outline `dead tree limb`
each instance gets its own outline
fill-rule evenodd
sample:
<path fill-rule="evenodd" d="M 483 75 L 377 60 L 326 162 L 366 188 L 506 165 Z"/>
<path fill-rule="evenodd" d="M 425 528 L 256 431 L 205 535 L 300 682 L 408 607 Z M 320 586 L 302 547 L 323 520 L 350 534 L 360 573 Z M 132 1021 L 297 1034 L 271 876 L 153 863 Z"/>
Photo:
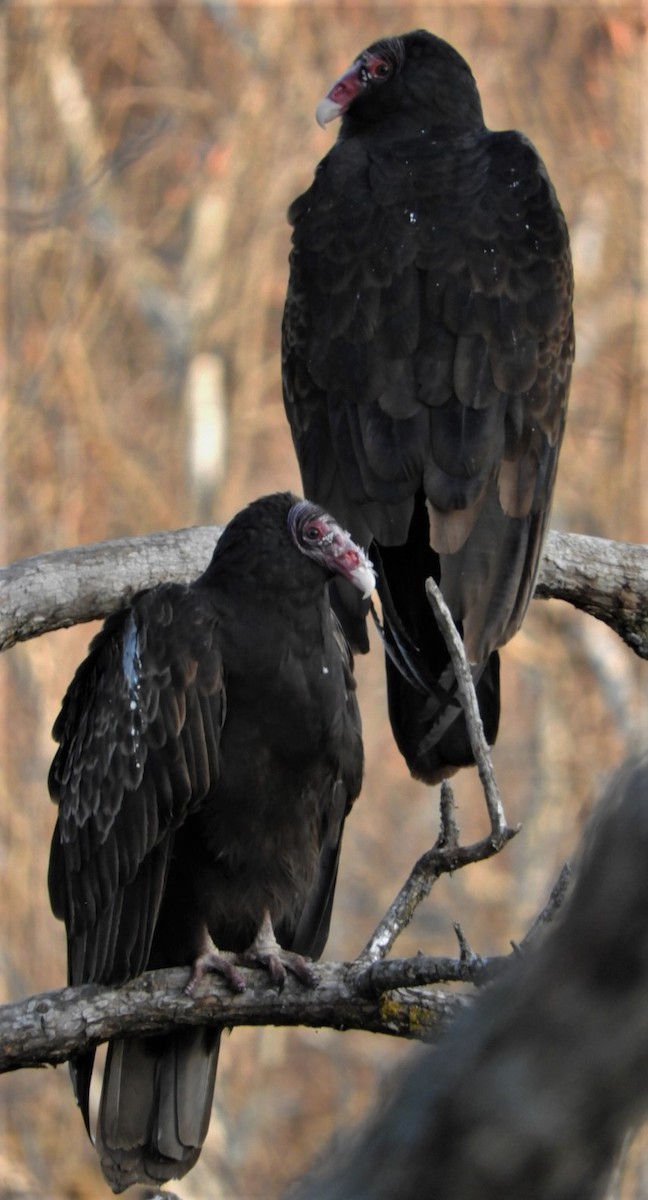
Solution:
<path fill-rule="evenodd" d="M 450 874 L 467 865 L 487 859 L 502 850 L 506 843 L 517 831 L 504 826 L 504 835 L 499 839 L 495 839 L 492 834 L 471 845 L 460 845 L 459 832 L 454 819 L 454 801 L 450 784 L 446 779 L 441 786 L 441 829 L 436 844 L 421 855 L 359 957 L 364 961 L 377 961 L 383 959 L 392 948 L 397 939 L 412 919 L 417 908 L 429 894 L 436 881 L 444 874 Z"/>
<path fill-rule="evenodd" d="M 482 957 L 462 952 L 459 958 L 418 955 L 410 959 L 371 960 L 363 956 L 346 963 L 325 962 L 313 966 L 319 983 L 310 991 L 289 975 L 281 993 L 269 986 L 266 974 L 259 970 L 238 967 L 247 987 L 241 994 L 233 994 L 219 975 L 207 975 L 190 996 L 186 991 L 190 970 L 178 968 L 145 973 L 119 989 L 92 984 L 52 991 L 0 1006 L 0 1073 L 24 1068 L 58 1064 L 115 1036 L 167 1033 L 179 1024 L 272 1025 L 354 1029 L 435 1043 L 470 1002 L 470 996 L 453 994 L 439 987 L 431 991 L 428 986 L 460 982 L 479 986 L 498 977 L 514 960 L 516 955 Z M 547 924 L 554 918 L 565 893 L 557 884 L 533 927 Z"/>
<path fill-rule="evenodd" d="M 51 631 L 103 617 L 131 600 L 135 593 L 164 581 L 187 582 L 198 575 L 209 563 L 220 531 L 219 527 L 194 527 L 170 532 L 155 533 L 144 537 L 116 539 L 30 557 L 0 569 L 0 649 L 6 649 L 17 643 Z"/>
<path fill-rule="evenodd" d="M 0 650 L 49 631 L 100 618 L 127 602 L 135 592 L 163 581 L 186 581 L 197 576 L 208 564 L 220 529 L 208 526 L 109 541 L 31 557 L 0 569 Z M 641 657 L 648 658 L 648 546 L 609 541 L 605 539 L 552 532 L 548 536 L 535 595 L 541 598 L 560 598 L 606 622 Z"/>
<path fill-rule="evenodd" d="M 471 845 L 461 845 L 451 786 L 447 779 L 442 782 L 440 804 L 441 828 L 435 845 L 420 857 L 359 957 L 365 962 L 383 959 L 412 918 L 418 906 L 427 897 L 438 878 L 473 862 L 482 861 L 501 851 L 519 829 L 508 826 L 493 768 L 489 747 L 486 741 L 473 679 L 461 637 L 438 586 L 431 577 L 426 583 L 426 591 L 436 619 L 447 645 L 457 683 L 457 690 L 486 802 L 491 827 L 489 836 Z M 463 932 L 455 926 L 460 945 L 463 963 L 478 961 L 468 951 Z"/>
<path fill-rule="evenodd" d="M 359 1029 L 402 1037 L 434 1041 L 469 1001 L 444 991 L 423 991 L 423 984 L 454 981 L 477 982 L 500 971 L 508 958 L 481 960 L 470 966 L 460 960 L 419 956 L 410 960 L 392 960 L 386 964 L 325 963 L 314 966 L 319 986 L 309 990 L 290 976 L 281 992 L 269 986 L 267 975 L 258 970 L 240 968 L 246 983 L 245 991 L 234 995 L 216 975 L 202 980 L 191 997 L 185 992 L 189 971 L 180 968 L 147 973 L 120 988 L 88 985 L 49 992 L 0 1007 L 0 1072 L 58 1063 L 116 1036 L 166 1033 L 181 1024 L 274 1025 Z"/>
<path fill-rule="evenodd" d="M 508 827 L 492 764 L 489 747 L 485 737 L 471 669 L 467 659 L 462 639 L 439 587 L 430 577 L 426 582 L 426 593 L 438 625 L 446 642 L 457 682 L 459 696 L 464 713 L 471 747 L 483 789 L 491 825 L 490 839 L 494 849 L 500 850 L 517 831 Z"/>
<path fill-rule="evenodd" d="M 626 644 L 641 658 L 648 658 L 648 545 L 612 541 L 607 539 L 551 531 L 548 536 L 534 597 L 561 599 L 609 625 Z"/>

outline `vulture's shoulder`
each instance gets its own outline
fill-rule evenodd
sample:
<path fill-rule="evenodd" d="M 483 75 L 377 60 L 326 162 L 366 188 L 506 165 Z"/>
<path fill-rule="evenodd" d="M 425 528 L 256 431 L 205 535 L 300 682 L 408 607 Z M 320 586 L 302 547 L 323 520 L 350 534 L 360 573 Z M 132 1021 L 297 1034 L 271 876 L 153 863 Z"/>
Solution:
<path fill-rule="evenodd" d="M 369 172 L 372 160 L 371 148 L 358 138 L 337 140 L 317 166 L 310 186 L 290 204 L 288 211 L 288 222 L 295 227 L 308 219 L 308 223 L 322 221 L 327 213 L 338 208 L 341 204 L 350 209 L 360 201 L 367 201 L 371 194 Z"/>
<path fill-rule="evenodd" d="M 507 229 L 516 241 L 524 240 L 529 259 L 542 259 L 549 262 L 568 254 L 569 240 L 566 222 L 545 165 L 534 145 L 525 135 L 517 131 L 487 132 L 484 141 L 487 171 L 480 194 L 480 210 L 487 215 L 488 207 L 484 201 L 484 192 L 491 199 L 491 213 L 496 212 L 499 229 Z"/>
<path fill-rule="evenodd" d="M 111 615 L 90 644 L 88 655 L 79 666 L 69 686 L 53 728 L 53 738 L 61 745 L 52 767 L 52 783 L 62 783 L 61 761 L 82 756 L 89 743 L 100 738 L 125 748 L 131 738 L 144 736 L 147 748 L 160 745 L 180 732 L 181 723 L 171 722 L 159 700 L 163 692 L 176 697 L 191 690 L 212 693 L 219 688 L 221 672 L 218 613 L 207 592 L 174 583 L 138 593 L 129 606 Z"/>

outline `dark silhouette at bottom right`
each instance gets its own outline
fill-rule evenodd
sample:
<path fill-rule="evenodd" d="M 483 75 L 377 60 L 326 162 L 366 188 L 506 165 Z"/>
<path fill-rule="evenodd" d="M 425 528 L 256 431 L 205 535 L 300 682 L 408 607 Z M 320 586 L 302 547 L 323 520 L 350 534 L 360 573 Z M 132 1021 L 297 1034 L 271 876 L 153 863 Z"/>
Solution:
<path fill-rule="evenodd" d="M 592 816 L 576 858 L 573 880 L 566 901 L 536 948 L 515 961 L 503 977 L 487 988 L 434 1050 L 425 1050 L 395 1082 L 381 1109 L 353 1138 L 328 1150 L 322 1165 L 290 1191 L 290 1200 L 584 1200 L 603 1200 L 626 1132 L 640 1121 L 648 1108 L 648 755 L 629 761 L 614 778 Z"/>

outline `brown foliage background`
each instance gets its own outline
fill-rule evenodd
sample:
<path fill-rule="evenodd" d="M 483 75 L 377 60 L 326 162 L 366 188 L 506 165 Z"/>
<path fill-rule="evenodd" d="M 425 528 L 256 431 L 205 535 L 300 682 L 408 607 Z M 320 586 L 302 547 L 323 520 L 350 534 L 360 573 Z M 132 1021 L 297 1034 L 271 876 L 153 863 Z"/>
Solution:
<path fill-rule="evenodd" d="M 643 28 L 640 5 L 456 5 L 324 3 L 66 3 L 26 0 L 4 5 L 4 338 L 6 383 L 2 412 L 5 518 L 1 532 L 3 561 L 63 546 L 227 517 L 259 492 L 300 486 L 280 394 L 279 332 L 290 242 L 284 212 L 332 141 L 313 122 L 314 106 L 340 70 L 374 37 L 423 25 L 454 43 L 472 63 L 490 126 L 523 128 L 544 155 L 572 231 L 577 287 L 577 366 L 553 518 L 555 527 L 627 540 L 648 541 L 646 486 L 645 275 L 641 229 L 646 90 L 641 68 Z M 503 655 L 503 718 L 495 763 L 510 822 L 523 821 L 523 831 L 498 859 L 441 882 L 398 950 L 453 953 L 452 920 L 459 920 L 477 952 L 502 952 L 521 935 L 576 840 L 583 818 L 601 783 L 646 728 L 645 667 L 603 627 L 557 603 L 535 603 L 521 634 Z M 266 1200 L 300 1170 L 336 1127 L 361 1117 L 386 1070 L 409 1049 L 372 1035 L 243 1029 L 224 1044 L 211 1132 L 200 1164 L 175 1190 L 185 1200 Z M 64 983 L 64 933 L 48 909 L 46 871 L 53 816 L 46 792 L 51 727 L 61 696 L 92 632 L 79 628 L 12 649 L 0 664 L 3 711 L 0 769 L 0 840 L 3 872 L 2 993 L 9 1000 Z M 328 956 L 351 957 L 359 951 L 414 860 L 436 837 L 438 795 L 411 781 L 392 743 L 384 713 L 381 654 L 358 663 L 367 763 L 365 790 L 349 823 Z M 65 1070 L 17 1074 L 0 1080 L 0 1196 L 81 1200 L 108 1195 L 73 1103 Z M 463 773 L 455 787 L 465 836 L 485 832 L 483 805 L 473 773 Z M 624 1197 L 648 1195 L 648 1171 L 638 1151 L 625 1173 Z"/>

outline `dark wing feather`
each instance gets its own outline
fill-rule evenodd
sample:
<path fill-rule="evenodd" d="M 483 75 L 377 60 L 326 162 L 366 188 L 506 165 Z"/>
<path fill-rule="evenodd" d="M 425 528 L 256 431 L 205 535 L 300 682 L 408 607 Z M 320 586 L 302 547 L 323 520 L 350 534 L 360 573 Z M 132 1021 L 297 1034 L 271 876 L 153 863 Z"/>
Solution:
<path fill-rule="evenodd" d="M 320 815 L 318 872 L 300 916 L 296 931 L 291 940 L 291 948 L 296 952 L 318 959 L 324 951 L 329 931 L 345 820 L 361 788 L 363 763 L 361 718 L 357 702 L 352 656 L 338 620 L 331 614 L 333 623 L 331 631 L 341 665 L 341 688 L 337 710 L 337 727 L 333 730 L 332 743 L 338 752 L 333 767 L 336 777 L 330 793 L 325 793 Z"/>
<path fill-rule="evenodd" d="M 291 208 L 294 231 L 290 281 L 284 321 L 284 395 L 307 495 L 330 508 L 359 540 L 389 548 L 406 543 L 416 493 L 429 501 L 430 543 L 439 560 L 440 582 L 474 661 L 481 662 L 516 631 L 533 589 L 560 447 L 573 351 L 571 262 L 564 219 L 543 165 L 522 134 L 479 131 L 451 139 L 413 139 L 391 143 L 377 132 L 339 141 L 319 166 L 313 186 Z M 428 565 L 420 562 L 421 584 Z M 409 630 L 417 644 L 421 630 Z"/>
<path fill-rule="evenodd" d="M 296 931 L 291 941 L 291 948 L 297 953 L 318 959 L 324 951 L 329 932 L 345 819 L 349 809 L 349 796 L 341 781 L 337 781 L 334 785 L 325 811 L 322 815 L 318 872 L 300 916 Z"/>
<path fill-rule="evenodd" d="M 224 707 L 222 669 L 215 613 L 202 594 L 172 584 L 141 595 L 130 608 L 111 617 L 95 640 L 69 689 L 53 731 L 60 745 L 50 770 L 49 787 L 59 811 L 50 860 L 49 886 L 53 911 L 66 921 L 68 935 L 70 984 L 121 982 L 136 975 L 146 967 L 166 877 L 175 831 L 217 785 L 219 739 Z"/>

